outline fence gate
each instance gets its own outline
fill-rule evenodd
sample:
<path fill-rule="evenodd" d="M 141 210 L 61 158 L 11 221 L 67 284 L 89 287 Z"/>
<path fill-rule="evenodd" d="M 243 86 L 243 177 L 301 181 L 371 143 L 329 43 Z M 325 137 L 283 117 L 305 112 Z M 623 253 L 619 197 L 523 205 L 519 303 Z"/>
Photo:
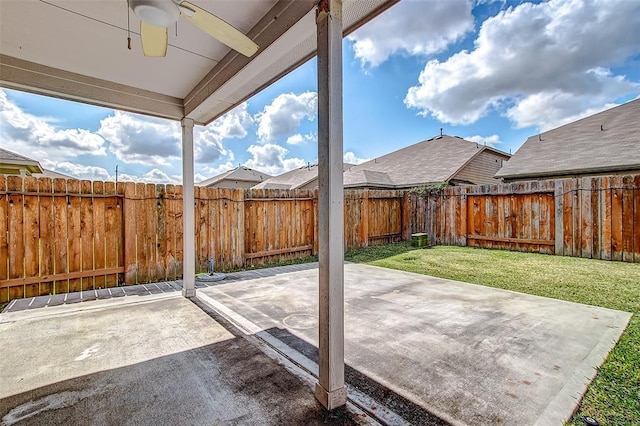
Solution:
<path fill-rule="evenodd" d="M 549 191 L 539 192 L 502 194 L 498 193 L 477 194 L 469 193 L 467 200 L 467 245 L 471 246 L 553 254 L 555 243 L 555 212 L 554 193 Z"/>

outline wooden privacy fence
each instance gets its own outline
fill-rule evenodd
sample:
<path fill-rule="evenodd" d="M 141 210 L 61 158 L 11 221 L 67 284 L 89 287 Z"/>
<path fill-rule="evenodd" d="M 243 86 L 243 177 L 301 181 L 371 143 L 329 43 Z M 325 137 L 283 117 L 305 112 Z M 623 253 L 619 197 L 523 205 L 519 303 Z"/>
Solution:
<path fill-rule="evenodd" d="M 411 216 L 406 220 L 411 224 L 410 232 L 426 232 L 433 244 L 483 247 L 620 261 L 640 262 L 640 175 L 621 175 L 605 177 L 591 177 L 463 187 L 449 187 L 436 194 L 423 195 L 410 194 L 407 209 Z"/>
<path fill-rule="evenodd" d="M 18 298 L 177 279 L 182 275 L 183 247 L 183 202 L 181 185 L 99 182 L 0 175 L 0 302 Z M 195 231 L 196 271 L 207 272 L 212 265 L 217 270 L 229 270 L 251 265 L 313 255 L 317 253 L 317 191 L 245 190 L 207 188 L 195 187 Z M 409 225 L 402 222 L 403 193 L 396 191 L 365 191 L 345 191 L 345 249 L 401 240 Z"/>
<path fill-rule="evenodd" d="M 177 185 L 99 182 L 0 175 L 0 303 L 16 298 L 176 279 L 182 276 L 183 247 L 182 187 Z M 640 175 L 596 177 L 446 188 L 434 194 L 421 195 L 406 191 L 346 190 L 344 200 L 345 250 L 409 239 L 412 233 L 427 232 L 432 244 L 473 246 L 632 262 L 640 262 Z M 218 271 L 318 254 L 317 191 L 247 190 L 205 188 L 196 187 L 195 192 L 195 229 L 196 271 L 205 273 L 212 266 Z"/>
<path fill-rule="evenodd" d="M 118 285 L 119 277 L 124 270 L 122 249 L 123 235 L 122 198 L 116 190 L 114 183 L 110 183 L 57 179 L 8 176 L 0 176 L 0 302 L 20 297 L 70 292 Z"/>

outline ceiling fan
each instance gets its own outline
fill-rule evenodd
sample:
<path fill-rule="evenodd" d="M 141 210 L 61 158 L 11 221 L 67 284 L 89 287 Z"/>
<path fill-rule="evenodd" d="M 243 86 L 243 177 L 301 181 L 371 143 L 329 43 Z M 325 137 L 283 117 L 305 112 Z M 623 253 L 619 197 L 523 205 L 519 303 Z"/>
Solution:
<path fill-rule="evenodd" d="M 259 46 L 241 32 L 223 20 L 201 8 L 187 1 L 179 0 L 129 0 L 129 6 L 140 19 L 140 32 L 144 56 L 155 57 L 162 57 L 166 56 L 168 40 L 168 27 L 174 24 L 181 14 L 197 27 L 231 48 L 248 57 L 256 53 Z"/>

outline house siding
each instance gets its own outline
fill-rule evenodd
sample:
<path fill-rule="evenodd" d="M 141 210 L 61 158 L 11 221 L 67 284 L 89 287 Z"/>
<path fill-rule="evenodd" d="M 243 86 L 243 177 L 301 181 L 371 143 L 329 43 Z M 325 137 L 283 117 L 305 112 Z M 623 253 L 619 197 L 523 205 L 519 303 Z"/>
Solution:
<path fill-rule="evenodd" d="M 296 189 L 304 189 L 313 190 L 317 188 L 318 186 L 318 179 L 317 178 Z"/>
<path fill-rule="evenodd" d="M 481 184 L 498 183 L 494 176 L 502 166 L 502 160 L 508 160 L 509 157 L 487 150 L 485 150 L 472 159 L 469 163 L 462 167 L 460 171 L 457 172 L 451 180 L 456 181 L 472 182 L 474 184 Z"/>

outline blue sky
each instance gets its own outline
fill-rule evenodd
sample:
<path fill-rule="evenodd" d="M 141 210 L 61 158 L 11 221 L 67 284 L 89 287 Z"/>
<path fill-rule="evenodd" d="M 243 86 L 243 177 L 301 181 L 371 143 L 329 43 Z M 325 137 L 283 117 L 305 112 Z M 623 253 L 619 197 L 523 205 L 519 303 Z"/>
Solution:
<path fill-rule="evenodd" d="M 433 136 L 443 128 L 445 133 L 515 152 L 527 137 L 633 99 L 640 97 L 640 0 L 570 0 L 539 2 L 480 0 L 404 0 L 344 40 L 344 160 L 356 163 L 379 156 Z M 3 147 L 40 161 L 44 167 L 81 178 L 113 180 L 116 164 L 123 179 L 178 183 L 181 179 L 179 123 L 8 90 L 0 90 L 0 138 Z M 196 182 L 242 164 L 270 174 L 276 174 L 317 161 L 317 122 L 316 63 L 315 58 L 208 126 L 196 130 Z"/>

